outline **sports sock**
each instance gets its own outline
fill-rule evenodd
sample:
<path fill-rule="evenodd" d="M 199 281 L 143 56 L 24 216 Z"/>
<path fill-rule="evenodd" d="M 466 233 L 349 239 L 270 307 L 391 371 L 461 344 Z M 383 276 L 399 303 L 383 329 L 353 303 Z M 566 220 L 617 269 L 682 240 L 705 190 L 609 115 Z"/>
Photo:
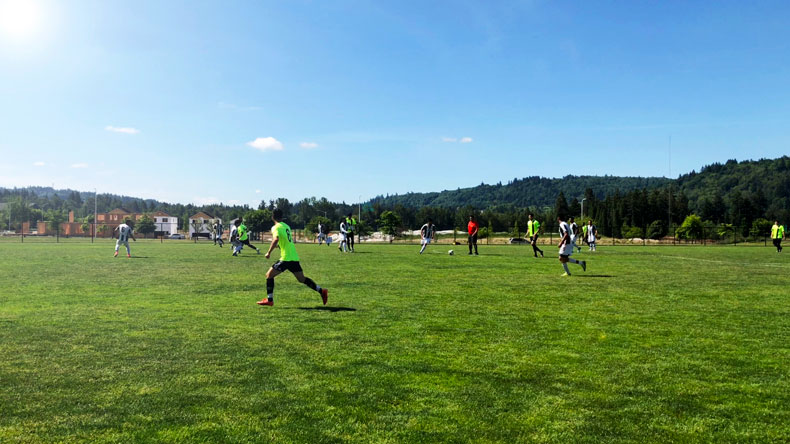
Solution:
<path fill-rule="evenodd" d="M 306 278 L 304 282 L 304 284 L 310 288 L 315 291 L 320 292 L 321 288 L 311 279 L 310 278 Z"/>
<path fill-rule="evenodd" d="M 422 246 L 422 248 L 420 250 L 420 254 L 422 254 L 425 249 L 427 245 L 425 242 Z"/>
<path fill-rule="evenodd" d="M 566 273 L 569 275 L 571 274 L 569 269 L 567 263 L 563 263 L 563 267 L 564 267 Z"/>
<path fill-rule="evenodd" d="M 580 263 L 579 261 L 575 259 L 569 258 L 569 262 L 578 264 Z"/>
<path fill-rule="evenodd" d="M 274 282 L 274 278 L 267 278 L 266 283 L 267 292 L 268 298 L 269 300 L 273 300 Z"/>

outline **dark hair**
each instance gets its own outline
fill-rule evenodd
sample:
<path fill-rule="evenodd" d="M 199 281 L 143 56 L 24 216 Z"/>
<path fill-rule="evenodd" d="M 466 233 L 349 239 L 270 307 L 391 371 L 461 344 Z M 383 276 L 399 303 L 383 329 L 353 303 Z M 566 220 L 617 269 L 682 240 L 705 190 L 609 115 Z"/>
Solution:
<path fill-rule="evenodd" d="M 283 215 L 283 213 L 281 209 L 277 208 L 275 208 L 272 213 L 272 217 L 278 221 L 282 219 Z"/>
<path fill-rule="evenodd" d="M 241 218 L 239 218 L 235 220 L 234 224 L 237 226 L 239 226 L 241 223 Z"/>
<path fill-rule="evenodd" d="M 429 218 L 426 220 L 430 223 L 432 223 L 432 219 L 430 218 Z"/>

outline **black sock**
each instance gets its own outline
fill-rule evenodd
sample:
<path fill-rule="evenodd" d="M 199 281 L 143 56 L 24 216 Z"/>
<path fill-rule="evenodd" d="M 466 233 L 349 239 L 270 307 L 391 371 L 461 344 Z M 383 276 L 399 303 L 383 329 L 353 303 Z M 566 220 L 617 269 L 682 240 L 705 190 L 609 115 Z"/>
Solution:
<path fill-rule="evenodd" d="M 267 294 L 271 300 L 273 298 L 274 282 L 274 278 L 267 278 L 266 282 Z"/>
<path fill-rule="evenodd" d="M 305 278 L 304 284 L 310 288 L 315 291 L 319 291 L 317 286 L 315 282 L 311 279 L 309 278 Z"/>

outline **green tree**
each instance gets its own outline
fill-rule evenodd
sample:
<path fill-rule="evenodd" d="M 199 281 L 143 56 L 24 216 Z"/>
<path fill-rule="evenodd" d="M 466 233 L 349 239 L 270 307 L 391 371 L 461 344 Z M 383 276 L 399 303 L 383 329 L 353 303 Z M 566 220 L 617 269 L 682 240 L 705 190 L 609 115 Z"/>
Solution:
<path fill-rule="evenodd" d="M 770 235 L 771 230 L 773 223 L 763 218 L 758 218 L 753 221 L 752 226 L 750 230 L 750 235 L 756 238 L 759 237 L 766 237 Z"/>
<path fill-rule="evenodd" d="M 153 233 L 156 229 L 155 223 L 152 218 L 145 213 L 137 223 L 136 230 L 139 233 L 144 235 L 144 238 L 148 234 Z"/>
<path fill-rule="evenodd" d="M 271 229 L 273 223 L 271 219 L 272 215 L 271 211 L 267 209 L 261 209 L 249 211 L 243 216 L 244 224 L 247 226 L 251 233 L 258 235 Z"/>
<path fill-rule="evenodd" d="M 677 231 L 679 237 L 685 239 L 697 240 L 702 237 L 704 225 L 702 220 L 698 215 L 692 214 L 687 216 L 681 226 Z"/>
<path fill-rule="evenodd" d="M 666 225 L 665 221 L 661 220 L 655 220 L 648 226 L 647 231 L 647 238 L 652 239 L 659 239 L 665 236 L 667 232 Z"/>
<path fill-rule="evenodd" d="M 400 217 L 392 211 L 384 211 L 378 221 L 378 224 L 384 234 L 387 234 L 393 236 L 397 236 L 400 232 L 399 228 L 402 222 Z"/>
<path fill-rule="evenodd" d="M 562 190 L 558 195 L 555 202 L 555 215 L 560 216 L 558 215 L 563 215 L 568 218 L 569 214 L 569 206 L 566 198 Z"/>
<path fill-rule="evenodd" d="M 58 209 L 54 209 L 52 210 L 46 210 L 45 217 L 46 221 L 50 223 L 52 228 L 56 233 L 57 236 L 59 236 L 60 227 L 62 223 L 66 220 L 66 216 L 62 210 Z"/>
<path fill-rule="evenodd" d="M 97 227 L 97 232 L 103 236 L 104 236 L 108 233 L 109 229 L 109 228 L 106 224 L 102 224 Z"/>
<path fill-rule="evenodd" d="M 519 227 L 517 219 L 514 224 L 513 233 L 512 233 L 514 238 L 519 238 L 520 236 L 520 234 Z"/>

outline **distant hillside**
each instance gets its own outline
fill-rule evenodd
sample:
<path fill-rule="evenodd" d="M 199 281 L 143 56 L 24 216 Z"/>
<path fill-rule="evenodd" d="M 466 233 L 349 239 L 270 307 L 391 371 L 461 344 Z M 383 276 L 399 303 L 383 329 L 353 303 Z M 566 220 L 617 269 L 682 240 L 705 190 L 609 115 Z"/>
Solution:
<path fill-rule="evenodd" d="M 539 177 L 530 177 L 514 180 L 505 185 L 500 184 L 492 185 L 482 184 L 475 187 L 428 193 L 409 193 L 401 195 L 378 196 L 370 202 L 380 204 L 385 207 L 391 207 L 399 204 L 408 207 L 432 206 L 436 207 L 453 208 L 469 205 L 478 208 L 486 208 L 504 204 L 519 207 L 549 207 L 554 205 L 557 197 L 561 191 L 569 200 L 575 197 L 581 200 L 587 188 L 592 189 L 595 196 L 600 200 L 616 191 L 625 192 L 635 190 L 660 188 L 674 181 L 670 179 L 657 177 L 575 176 L 551 179 Z"/>

